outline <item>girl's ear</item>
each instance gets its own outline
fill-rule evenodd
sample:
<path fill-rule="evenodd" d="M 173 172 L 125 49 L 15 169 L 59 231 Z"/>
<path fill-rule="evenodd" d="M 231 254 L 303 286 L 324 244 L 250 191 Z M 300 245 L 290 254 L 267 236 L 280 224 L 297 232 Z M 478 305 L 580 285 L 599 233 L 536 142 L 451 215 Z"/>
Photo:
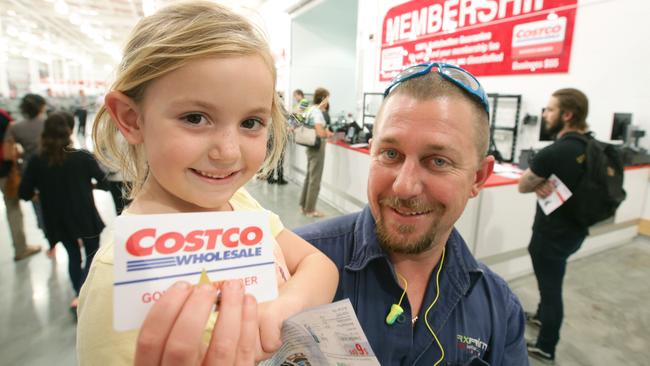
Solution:
<path fill-rule="evenodd" d="M 133 100 L 121 92 L 117 91 L 112 91 L 105 95 L 105 106 L 107 111 L 110 115 L 120 131 L 127 141 L 131 144 L 139 144 L 143 142 L 143 138 L 140 124 L 138 123 L 140 116 L 139 110 Z"/>

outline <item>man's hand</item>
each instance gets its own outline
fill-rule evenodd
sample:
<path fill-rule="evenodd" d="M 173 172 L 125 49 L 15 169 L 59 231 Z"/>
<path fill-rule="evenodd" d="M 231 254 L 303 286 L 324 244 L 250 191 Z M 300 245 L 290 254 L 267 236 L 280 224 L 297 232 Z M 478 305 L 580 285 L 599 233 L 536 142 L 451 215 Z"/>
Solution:
<path fill-rule="evenodd" d="M 539 198 L 545 198 L 551 194 L 552 194 L 555 189 L 555 187 L 552 183 L 547 180 L 544 181 L 544 182 L 540 184 L 535 188 L 535 192 Z"/>
<path fill-rule="evenodd" d="M 242 366 L 254 365 L 256 346 L 258 341 L 257 304 L 252 296 L 244 294 L 244 287 L 241 281 L 227 281 L 222 287 L 218 318 L 207 350 L 202 341 L 205 326 L 217 297 L 217 290 L 211 285 L 192 286 L 184 282 L 175 283 L 151 309 L 140 330 L 134 364 L 140 366 L 157 365 L 189 365 Z"/>
<path fill-rule="evenodd" d="M 522 175 L 520 179 L 518 184 L 518 188 L 520 193 L 527 193 L 536 191 L 537 187 L 543 184 L 547 179 L 538 176 L 529 169 L 527 169 Z"/>

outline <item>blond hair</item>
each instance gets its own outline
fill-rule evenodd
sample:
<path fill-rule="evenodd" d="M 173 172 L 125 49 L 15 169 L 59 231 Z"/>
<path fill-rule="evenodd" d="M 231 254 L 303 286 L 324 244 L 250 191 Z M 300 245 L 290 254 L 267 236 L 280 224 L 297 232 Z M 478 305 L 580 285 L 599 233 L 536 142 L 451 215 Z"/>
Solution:
<path fill-rule="evenodd" d="M 271 73 L 274 86 L 277 78 L 272 55 L 263 33 L 242 16 L 223 6 L 205 1 L 195 1 L 169 6 L 150 16 L 141 19 L 133 30 L 123 51 L 124 55 L 110 90 L 120 91 L 138 104 L 142 101 L 145 91 L 150 82 L 179 68 L 194 60 L 211 57 L 231 57 L 256 55 L 261 57 Z M 93 128 L 93 137 L 96 147 L 96 152 L 100 160 L 111 167 L 121 171 L 127 184 L 127 191 L 130 198 L 135 197 L 141 189 L 149 173 L 143 145 L 129 145 L 122 136 L 103 105 L 96 115 Z M 269 138 L 269 148 L 262 166 L 262 174 L 266 174 L 276 166 L 280 158 L 286 138 L 286 125 L 279 98 L 274 91 L 271 112 L 271 120 Z"/>
<path fill-rule="evenodd" d="M 479 163 L 484 159 L 487 154 L 489 139 L 489 124 L 488 117 L 483 106 L 475 97 L 464 91 L 459 87 L 442 77 L 436 72 L 431 72 L 424 75 L 406 80 L 400 83 L 393 88 L 390 93 L 383 101 L 376 116 L 373 130 L 376 131 L 386 102 L 392 97 L 396 95 L 405 95 L 421 101 L 439 98 L 448 97 L 463 99 L 469 102 L 472 107 L 472 111 L 475 116 L 475 145 L 477 149 Z"/>

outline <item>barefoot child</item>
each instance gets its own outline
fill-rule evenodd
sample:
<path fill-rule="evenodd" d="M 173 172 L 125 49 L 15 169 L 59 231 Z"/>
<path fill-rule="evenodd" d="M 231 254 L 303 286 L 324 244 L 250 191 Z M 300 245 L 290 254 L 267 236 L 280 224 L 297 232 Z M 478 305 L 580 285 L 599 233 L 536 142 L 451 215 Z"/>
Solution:
<path fill-rule="evenodd" d="M 102 153 L 104 160 L 117 162 L 127 181 L 131 182 L 130 195 L 133 201 L 123 214 L 130 215 L 193 212 L 260 210 L 264 209 L 242 188 L 260 168 L 269 171 L 279 159 L 285 138 L 285 123 L 275 91 L 276 73 L 269 47 L 258 31 L 243 17 L 222 6 L 209 2 L 192 2 L 169 7 L 140 20 L 131 34 L 113 85 L 96 117 L 93 132 L 97 151 Z M 284 227 L 277 216 L 272 214 L 270 226 L 277 243 L 275 253 L 278 272 L 289 280 L 280 283 L 278 299 L 260 305 L 258 317 L 261 351 L 272 352 L 279 349 L 281 321 L 305 308 L 332 301 L 338 281 L 338 270 L 323 254 Z M 133 364 L 138 331 L 115 332 L 112 325 L 113 281 L 113 243 L 101 248 L 96 256 L 80 296 L 77 349 L 79 364 Z M 267 139 L 272 139 L 273 149 L 267 153 Z M 115 138 L 118 133 L 124 137 L 121 141 Z"/>

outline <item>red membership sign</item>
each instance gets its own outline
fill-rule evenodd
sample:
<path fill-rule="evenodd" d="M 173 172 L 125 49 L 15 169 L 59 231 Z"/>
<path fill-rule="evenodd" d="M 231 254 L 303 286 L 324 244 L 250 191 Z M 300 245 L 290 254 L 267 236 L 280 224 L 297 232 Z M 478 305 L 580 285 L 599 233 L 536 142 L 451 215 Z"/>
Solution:
<path fill-rule="evenodd" d="M 577 0 L 413 0 L 389 9 L 383 20 L 380 59 L 380 81 L 387 81 L 407 66 L 430 61 L 439 61 L 461 66 L 476 75 L 500 75 L 568 72 L 576 10 Z"/>

